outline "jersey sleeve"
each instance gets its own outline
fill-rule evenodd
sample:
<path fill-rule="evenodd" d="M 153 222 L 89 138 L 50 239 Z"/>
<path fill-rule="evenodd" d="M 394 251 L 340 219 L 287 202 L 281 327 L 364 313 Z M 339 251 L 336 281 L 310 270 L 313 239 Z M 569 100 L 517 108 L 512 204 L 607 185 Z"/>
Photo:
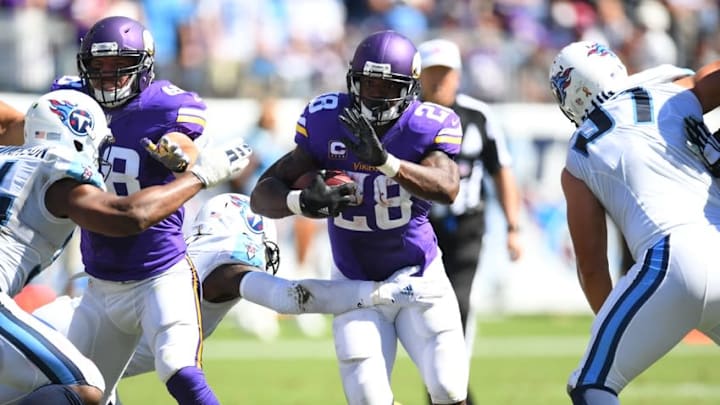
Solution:
<path fill-rule="evenodd" d="M 444 152 L 453 158 L 459 153 L 463 135 L 461 121 L 458 115 L 451 109 L 446 110 L 450 112 L 445 119 L 444 119 L 437 128 L 430 150 L 439 150 Z"/>
<path fill-rule="evenodd" d="M 304 150 L 313 157 L 321 167 L 328 158 L 328 154 L 332 152 L 328 143 L 332 139 L 336 139 L 341 130 L 338 118 L 340 112 L 345 106 L 349 105 L 349 96 L 344 93 L 326 93 L 316 97 L 309 102 L 298 119 L 295 132 L 295 142 L 298 147 Z M 338 145 L 340 141 L 333 143 Z"/>
<path fill-rule="evenodd" d="M 176 103 L 170 112 L 169 110 L 171 126 L 167 132 L 179 132 L 184 134 L 194 140 L 203 134 L 206 124 L 206 112 L 207 108 L 205 102 L 196 94 L 191 92 L 187 92 L 177 96 Z"/>
<path fill-rule="evenodd" d="M 83 184 L 89 184 L 97 187 L 105 191 L 106 189 L 103 176 L 98 169 L 96 164 L 89 159 L 68 148 L 56 147 L 48 150 L 45 156 L 45 161 L 49 173 L 46 183 L 49 185 L 66 178 L 71 179 Z"/>

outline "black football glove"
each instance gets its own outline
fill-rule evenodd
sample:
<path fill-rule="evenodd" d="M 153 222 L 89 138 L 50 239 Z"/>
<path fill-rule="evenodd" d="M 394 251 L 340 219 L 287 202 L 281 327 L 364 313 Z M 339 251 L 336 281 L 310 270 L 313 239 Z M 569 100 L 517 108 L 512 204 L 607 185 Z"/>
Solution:
<path fill-rule="evenodd" d="M 363 162 L 373 166 L 382 166 L 388 161 L 388 154 L 379 139 L 369 120 L 356 109 L 350 108 L 345 108 L 338 118 L 353 136 L 352 137 L 342 136 L 341 141 Z"/>
<path fill-rule="evenodd" d="M 352 183 L 348 183 L 336 186 L 328 186 L 325 182 L 325 171 L 321 170 L 317 175 L 310 185 L 301 191 L 299 199 L 301 210 L 304 216 L 312 218 L 322 218 L 335 217 L 341 213 L 349 204 L 355 201 L 356 184 Z"/>
<path fill-rule="evenodd" d="M 699 120 L 694 117 L 686 117 L 684 120 L 687 137 L 691 144 L 697 147 L 697 151 L 711 174 L 715 177 L 720 177 L 720 130 L 712 134 L 702 120 Z"/>

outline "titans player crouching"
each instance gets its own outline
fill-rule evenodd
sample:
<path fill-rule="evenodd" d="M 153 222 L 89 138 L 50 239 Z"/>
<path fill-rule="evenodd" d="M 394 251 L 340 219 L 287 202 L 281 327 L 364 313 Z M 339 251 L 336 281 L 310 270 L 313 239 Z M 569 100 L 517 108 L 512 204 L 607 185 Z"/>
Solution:
<path fill-rule="evenodd" d="M 345 280 L 320 280 L 312 279 L 288 280 L 274 275 L 279 265 L 279 250 L 277 245 L 274 221 L 251 212 L 248 197 L 240 194 L 227 193 L 216 196 L 205 203 L 199 212 L 188 237 L 188 253 L 196 267 L 203 286 L 203 299 L 201 303 L 203 334 L 206 339 L 213 332 L 222 319 L 241 298 L 285 314 L 316 313 L 340 314 L 353 309 L 378 305 L 391 305 L 404 306 L 416 303 L 428 303 L 437 297 L 437 289 L 420 278 L 399 273 L 382 282 Z M 67 333 L 73 310 L 80 298 L 64 296 L 34 311 L 34 315 L 51 325 L 63 334 Z M 155 361 L 149 345 L 143 338 L 123 376 L 127 377 L 153 371 Z"/>

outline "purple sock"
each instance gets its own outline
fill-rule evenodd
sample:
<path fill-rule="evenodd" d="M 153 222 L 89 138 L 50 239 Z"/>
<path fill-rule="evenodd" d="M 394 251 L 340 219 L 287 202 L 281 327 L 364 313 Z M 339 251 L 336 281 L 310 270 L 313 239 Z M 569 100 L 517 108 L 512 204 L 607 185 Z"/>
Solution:
<path fill-rule="evenodd" d="M 181 369 L 174 374 L 166 383 L 168 390 L 177 401 L 179 405 L 220 405 L 219 401 L 207 383 L 203 371 L 197 367 L 189 366 Z"/>

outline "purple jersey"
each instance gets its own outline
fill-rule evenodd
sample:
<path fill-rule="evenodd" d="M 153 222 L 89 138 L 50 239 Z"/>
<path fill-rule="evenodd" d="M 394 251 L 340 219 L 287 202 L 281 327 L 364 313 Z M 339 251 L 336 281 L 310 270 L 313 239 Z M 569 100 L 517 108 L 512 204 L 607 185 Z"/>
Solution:
<path fill-rule="evenodd" d="M 161 80 L 154 82 L 140 94 L 121 107 L 113 109 L 106 109 L 109 124 L 116 141 L 101 154 L 113 165 L 106 181 L 108 190 L 122 196 L 127 195 L 146 187 L 168 183 L 174 179 L 174 174 L 150 156 L 141 144 L 140 139 L 146 137 L 156 143 L 162 135 L 171 132 L 181 132 L 194 139 L 201 135 L 204 129 L 206 104 L 194 93 L 185 91 L 167 81 Z M 185 210 L 181 208 L 167 218 L 138 235 L 126 237 L 110 237 L 83 230 L 81 242 L 82 255 L 87 273 L 101 279 L 116 281 L 146 279 L 164 271 L 184 257 L 186 250 L 182 229 Z"/>
<path fill-rule="evenodd" d="M 350 104 L 349 95 L 342 93 L 330 93 L 319 96 L 310 102 L 299 119 L 296 129 L 295 141 L 298 146 L 312 155 L 319 167 L 344 170 L 356 181 L 361 201 L 359 205 L 347 208 L 340 216 L 327 220 L 334 262 L 341 272 L 350 279 L 363 280 L 383 280 L 402 267 L 418 265 L 422 271 L 437 255 L 438 250 L 436 237 L 427 217 L 431 202 L 412 195 L 391 178 L 386 177 L 374 167 L 360 162 L 345 146 L 340 139 L 345 131 L 338 118 L 340 112 Z M 441 150 L 453 158 L 459 151 L 462 136 L 460 120 L 452 110 L 435 104 L 414 101 L 382 139 L 383 144 L 388 152 L 401 159 L 418 163 L 432 150 Z"/>

